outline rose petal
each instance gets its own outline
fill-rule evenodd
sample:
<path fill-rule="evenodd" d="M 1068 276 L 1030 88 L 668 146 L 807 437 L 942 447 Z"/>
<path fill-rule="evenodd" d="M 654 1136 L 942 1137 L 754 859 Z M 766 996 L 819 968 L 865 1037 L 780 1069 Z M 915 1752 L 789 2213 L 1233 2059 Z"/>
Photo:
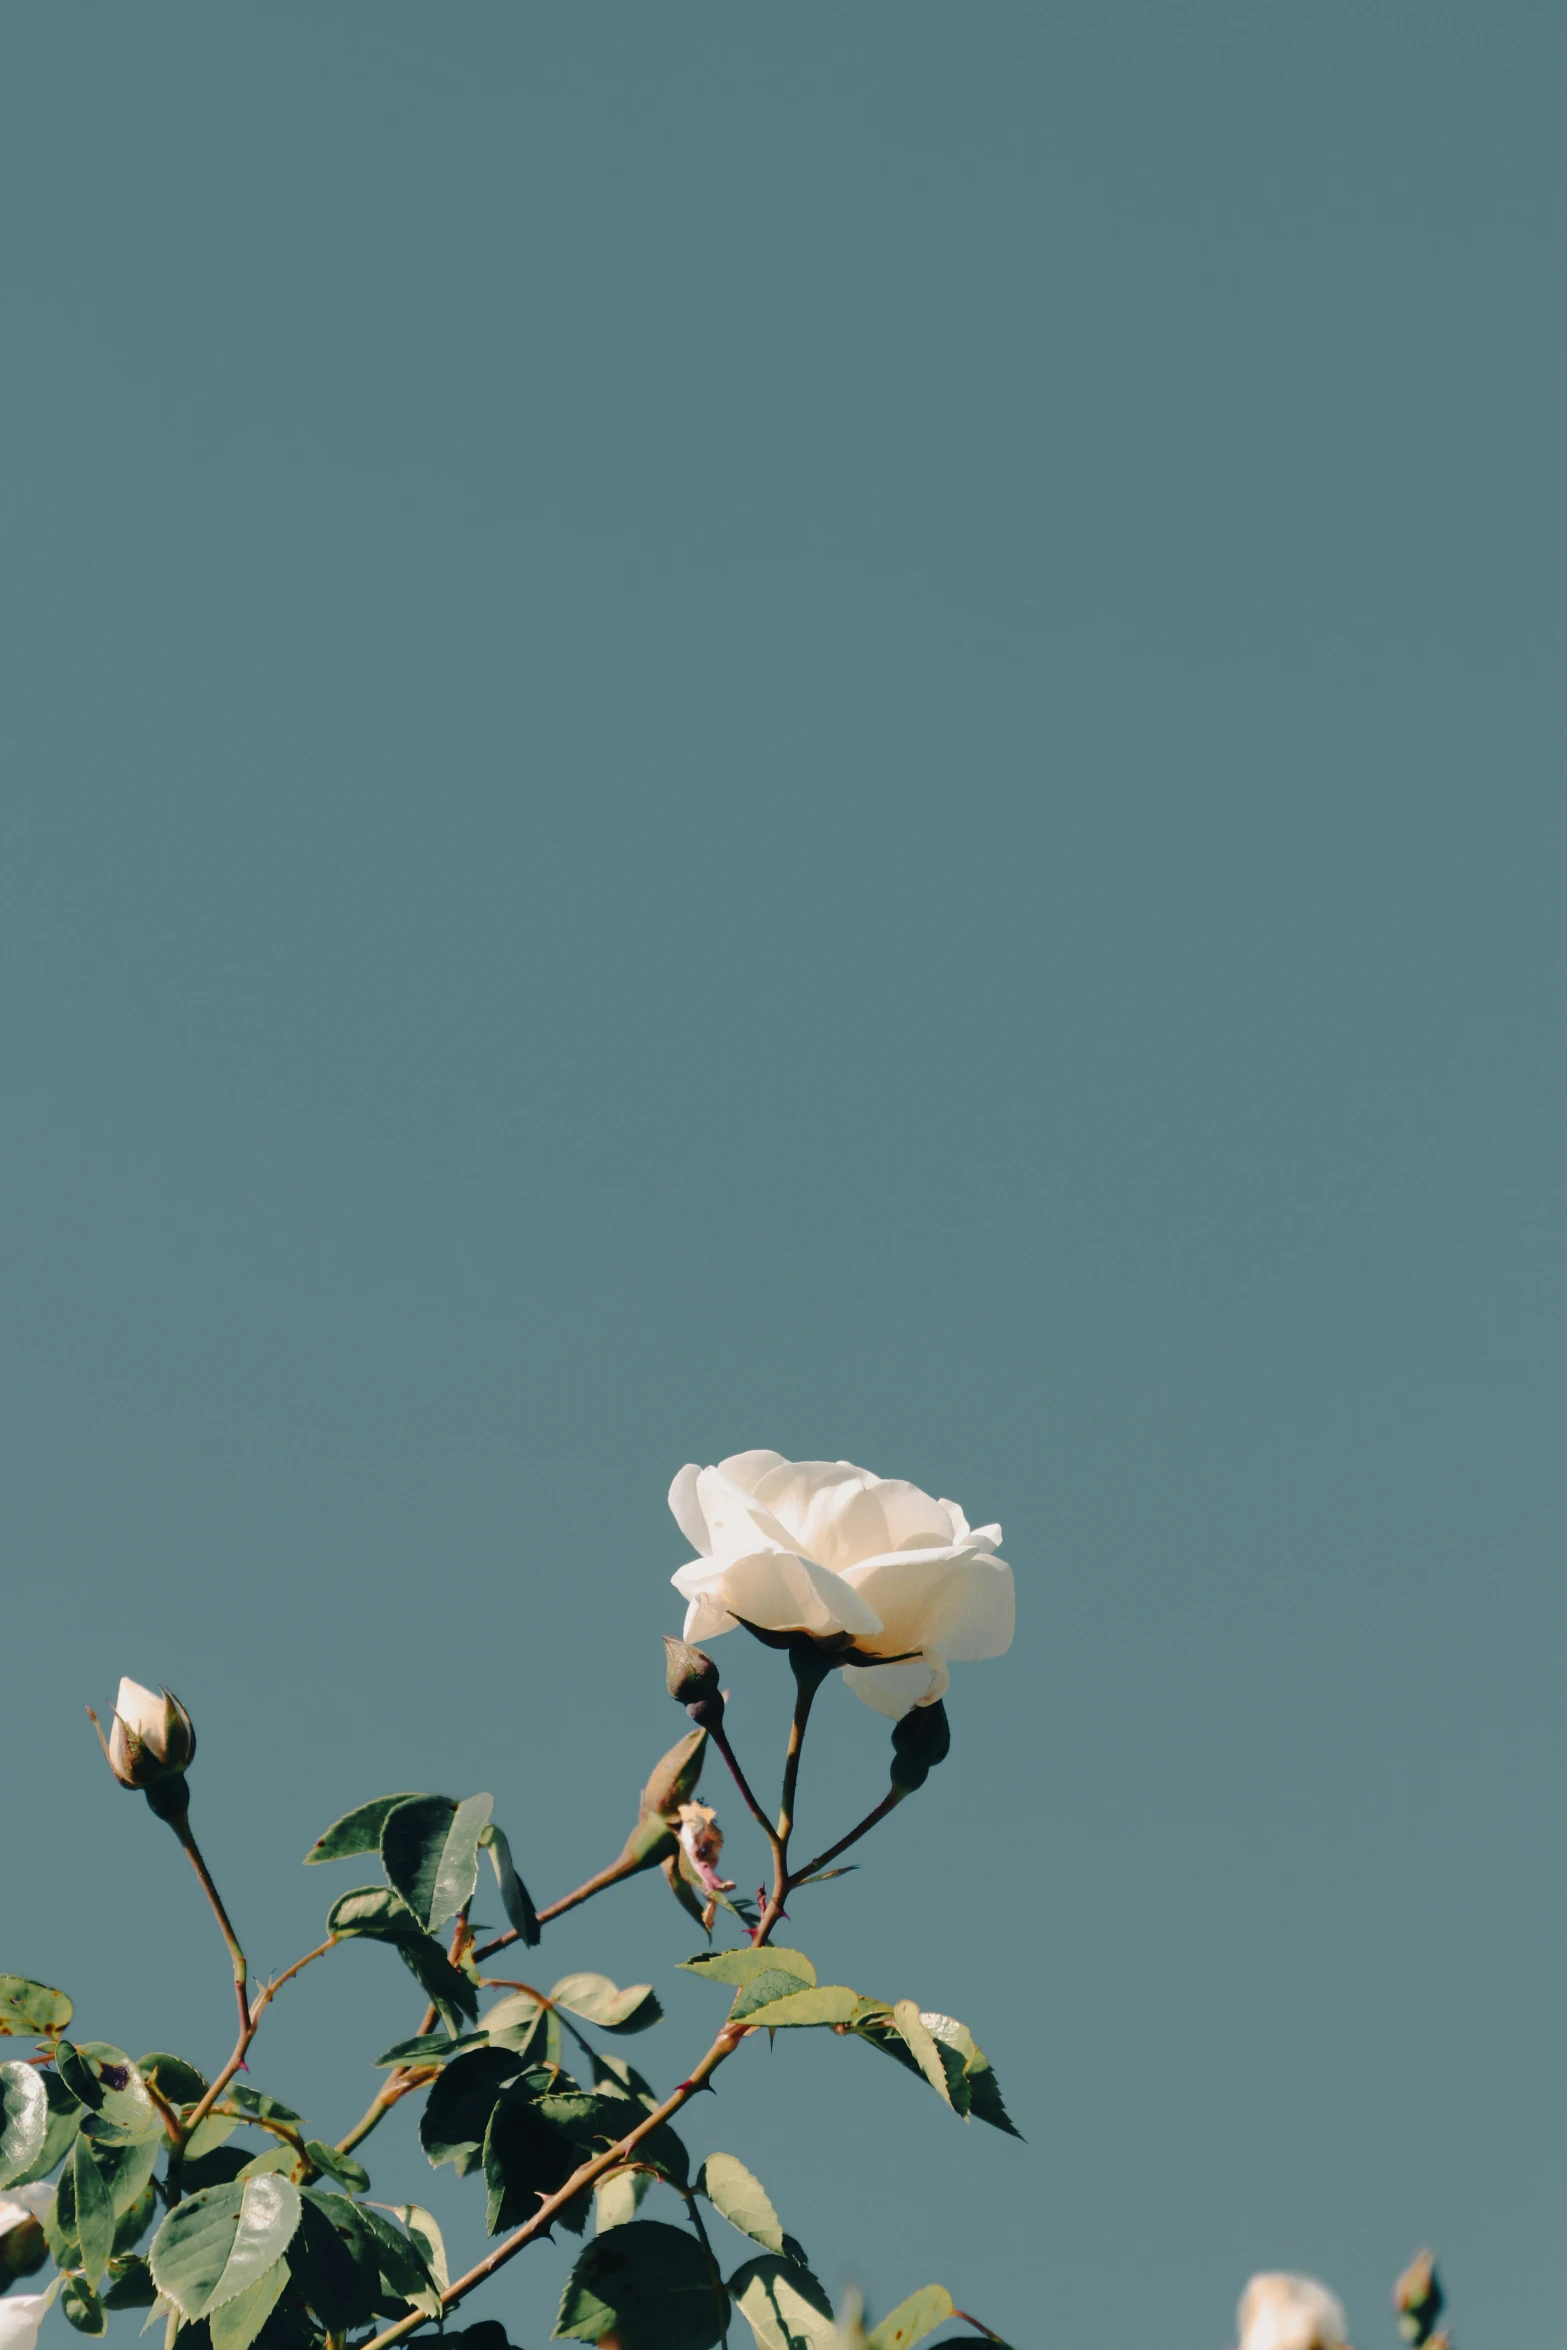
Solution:
<path fill-rule="evenodd" d="M 843 1580 L 815 1562 L 795 1555 L 768 1550 L 725 1563 L 719 1587 L 724 1604 L 732 1615 L 771 1631 L 802 1631 L 821 1638 L 842 1630 L 858 1637 L 873 1637 L 882 1631 L 880 1616 Z"/>
<path fill-rule="evenodd" d="M 1011 1644 L 1016 1619 L 1012 1572 L 1007 1563 L 970 1547 L 939 1552 L 902 1552 L 847 1570 L 844 1576 L 883 1619 L 884 1635 L 869 1645 L 890 1655 L 902 1649 L 927 1648 L 949 1660 L 968 1661 L 1003 1653 Z"/>
<path fill-rule="evenodd" d="M 682 1532 L 695 1550 L 702 1555 L 711 1555 L 712 1544 L 705 1515 L 701 1506 L 698 1490 L 700 1469 L 697 1463 L 687 1463 L 676 1475 L 669 1490 L 669 1506 Z"/>
<path fill-rule="evenodd" d="M 862 1701 L 888 1718 L 898 1720 L 915 1706 L 932 1703 L 945 1694 L 951 1677 L 939 1656 L 926 1655 L 909 1661 L 868 1668 L 844 1666 L 843 1679 Z"/>

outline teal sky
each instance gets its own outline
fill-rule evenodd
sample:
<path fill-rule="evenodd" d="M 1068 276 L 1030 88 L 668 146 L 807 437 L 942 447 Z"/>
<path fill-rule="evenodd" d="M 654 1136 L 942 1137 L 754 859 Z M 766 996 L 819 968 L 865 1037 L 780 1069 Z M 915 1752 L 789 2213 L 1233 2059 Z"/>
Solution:
<path fill-rule="evenodd" d="M 5 1066 L 5 1965 L 66 1985 L 89 2034 L 218 2060 L 231 2022 L 222 1953 L 171 1840 L 107 1779 L 83 1713 L 126 1672 L 177 1688 L 200 1725 L 195 1817 L 260 1968 L 297 1956 L 352 1873 L 297 1865 L 331 1816 L 384 1788 L 488 1789 L 541 1901 L 614 1853 L 646 1769 L 681 1726 L 662 1691 L 659 1633 L 678 1628 L 670 1474 L 745 1446 L 864 1461 L 1002 1521 L 1021 1596 L 1013 1653 L 955 1673 L 952 1760 L 793 1925 L 825 1976 L 962 2015 L 992 2056 L 1027 2146 L 959 2126 L 892 2068 L 826 2037 L 737 2063 L 688 2135 L 751 2162 L 834 2290 L 856 2275 L 881 2309 L 933 2275 L 1023 2350 L 1224 2350 L 1251 2269 L 1306 2266 L 1345 2296 L 1357 2350 L 1392 2350 L 1389 2285 L 1420 2242 L 1440 2249 L 1461 2341 L 1539 2350 L 1560 2338 L 1564 2109 L 1562 1409 L 1562 11 L 1523 5 L 636 8 L 20 8 L 4 22 L 0 162 L 7 226 L 0 1022 Z M 418 2020 L 387 1954 L 346 1948 L 284 1995 L 251 2074 L 337 2136 L 369 2096 L 368 2058 Z M 704 2047 L 715 1995 L 671 1970 L 693 1932 L 652 1880 L 552 1928 L 541 1967 L 658 1976 L 671 2016 L 636 2057 L 671 2083 Z M 833 1684 L 805 1775 L 807 1833 L 835 1834 L 885 1785 L 886 1728 Z M 474 2254 L 480 2198 L 432 2178 L 401 2122 L 368 2147 L 378 2195 L 427 2195 Z M 726 1641 L 735 1736 L 760 1773 L 782 1736 L 775 1660 Z M 474 2306 L 541 2350 L 567 2257 L 546 2247 Z M 760 1871 L 735 1804 L 723 1804 L 737 1876 Z"/>

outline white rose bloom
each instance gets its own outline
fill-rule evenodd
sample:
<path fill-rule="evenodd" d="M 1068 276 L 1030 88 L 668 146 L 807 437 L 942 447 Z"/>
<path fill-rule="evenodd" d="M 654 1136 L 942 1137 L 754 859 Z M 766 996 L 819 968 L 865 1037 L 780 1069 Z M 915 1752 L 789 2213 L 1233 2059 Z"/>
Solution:
<path fill-rule="evenodd" d="M 1309 2276 L 1279 2272 L 1255 2274 L 1246 2288 L 1238 2308 L 1239 2350 L 1346 2350 L 1346 2316 L 1342 2304 L 1323 2284 Z"/>
<path fill-rule="evenodd" d="M 789 1462 L 773 1451 L 755 1450 L 729 1457 L 715 1467 L 685 1466 L 670 1487 L 670 1510 L 699 1555 L 671 1578 L 688 1603 L 683 1637 L 690 1643 L 709 1639 L 747 1622 L 769 1631 L 852 1636 L 857 1655 L 909 1658 L 888 1666 L 845 1666 L 845 1678 L 856 1694 L 890 1719 L 943 1697 L 949 1683 L 948 1664 L 1003 1654 L 1014 1636 L 1013 1571 L 995 1553 L 1002 1532 L 997 1524 L 971 1530 L 961 1508 L 900 1479 L 883 1479 L 848 1462 Z"/>
<path fill-rule="evenodd" d="M 11 2294 L 0 2298 L 0 2350 L 33 2350 L 44 2315 L 48 2296 L 43 2293 L 21 2295 Z"/>

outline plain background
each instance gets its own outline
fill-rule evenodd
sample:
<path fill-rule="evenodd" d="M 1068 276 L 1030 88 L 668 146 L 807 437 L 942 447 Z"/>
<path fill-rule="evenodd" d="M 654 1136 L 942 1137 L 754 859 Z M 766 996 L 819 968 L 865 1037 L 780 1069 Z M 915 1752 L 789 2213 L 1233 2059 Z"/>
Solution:
<path fill-rule="evenodd" d="M 794 1925 L 827 1974 L 963 2015 L 992 2055 L 1028 2145 L 959 2126 L 889 2064 L 816 2035 L 736 2064 L 687 2134 L 751 2162 L 834 2290 L 858 2276 L 879 2308 L 933 2276 L 1020 2346 L 1224 2344 L 1252 2268 L 1307 2266 L 1346 2296 L 1359 2350 L 1393 2343 L 1388 2287 L 1418 2243 L 1439 2247 L 1462 2340 L 1527 2350 L 1560 2337 L 1563 2192 L 1561 758 L 1561 10 L 1488 6 L 233 7 L 21 8 L 4 25 L 4 1924 L 2 1962 L 72 1989 L 82 2032 L 219 2060 L 232 2018 L 221 1950 L 172 1841 L 107 1779 L 83 1713 L 127 1672 L 180 1690 L 201 1726 L 194 1813 L 261 1969 L 295 1957 L 358 1866 L 303 1873 L 298 1856 L 337 1811 L 386 1788 L 490 1789 L 541 1901 L 618 1848 L 642 1774 L 680 1728 L 659 1679 L 682 1545 L 662 1498 L 676 1466 L 756 1444 L 902 1473 L 1005 1525 L 1022 1604 L 1013 1653 L 956 1674 L 952 1761 Z M 251 2076 L 340 2133 L 418 2004 L 387 1953 L 341 1950 L 280 2001 Z M 650 1879 L 552 1930 L 538 1968 L 659 1974 L 671 2020 L 632 2053 L 666 2083 L 705 2045 L 716 1995 L 671 1971 L 693 1930 Z M 885 1785 L 886 1727 L 832 1684 L 806 1775 L 806 1833 L 834 1833 Z M 482 2244 L 479 2196 L 425 2170 L 406 2114 L 366 2149 L 380 2196 L 431 2195 L 465 2260 Z M 775 1661 L 731 1639 L 735 1734 L 761 1772 L 784 1713 Z M 475 2305 L 539 2350 L 567 2260 L 546 2247 Z M 727 1801 L 737 1874 L 760 1861 Z"/>

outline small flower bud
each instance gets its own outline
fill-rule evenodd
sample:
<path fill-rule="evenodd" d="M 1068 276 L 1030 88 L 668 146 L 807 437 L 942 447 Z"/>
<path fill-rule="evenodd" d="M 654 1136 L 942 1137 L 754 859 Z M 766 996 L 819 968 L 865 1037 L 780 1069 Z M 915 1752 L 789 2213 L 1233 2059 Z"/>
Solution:
<path fill-rule="evenodd" d="M 702 1768 L 707 1738 L 706 1731 L 698 1727 L 687 1734 L 656 1765 L 642 1793 L 640 1807 L 642 1813 L 658 1815 L 673 1823 L 680 1807 L 693 1793 Z"/>
<path fill-rule="evenodd" d="M 724 1700 L 719 1685 L 718 1670 L 712 1659 L 699 1649 L 666 1635 L 666 1682 L 671 1696 L 684 1705 L 691 1719 L 702 1729 L 714 1729 L 723 1718 Z"/>
<path fill-rule="evenodd" d="M 1433 2253 L 1427 2248 L 1418 2254 L 1399 2278 L 1394 2289 L 1393 2299 L 1401 2334 L 1406 2341 L 1417 2346 L 1430 2343 L 1444 2306 L 1444 2295 L 1436 2273 Z"/>
<path fill-rule="evenodd" d="M 734 1881 L 721 1879 L 716 1870 L 724 1839 L 713 1810 L 696 1802 L 685 1802 L 679 1808 L 679 1841 L 684 1852 L 705 1888 L 711 1893 L 726 1892 L 734 1888 Z"/>
<path fill-rule="evenodd" d="M 1251 2278 L 1236 2313 L 1241 2350 L 1346 2350 L 1345 2313 L 1335 2295 L 1311 2276 L 1281 2272 L 1264 2272 Z"/>
<path fill-rule="evenodd" d="M 189 1713 L 168 1690 L 150 1691 L 126 1677 L 121 1679 L 110 1736 L 106 1742 L 99 1733 L 110 1768 L 123 1786 L 143 1790 L 183 1774 L 195 1755 L 196 1737 Z"/>
<path fill-rule="evenodd" d="M 944 1704 L 940 1699 L 928 1705 L 916 1706 L 895 1724 L 892 1732 L 893 1758 L 890 1771 L 892 1788 L 904 1794 L 918 1790 L 925 1782 L 929 1770 L 945 1760 L 951 1748 L 950 1728 Z"/>
<path fill-rule="evenodd" d="M 49 2253 L 43 2219 L 55 2196 L 51 2186 L 24 2186 L 0 2194 L 0 2294 L 16 2279 L 32 2274 L 44 2265 Z"/>

